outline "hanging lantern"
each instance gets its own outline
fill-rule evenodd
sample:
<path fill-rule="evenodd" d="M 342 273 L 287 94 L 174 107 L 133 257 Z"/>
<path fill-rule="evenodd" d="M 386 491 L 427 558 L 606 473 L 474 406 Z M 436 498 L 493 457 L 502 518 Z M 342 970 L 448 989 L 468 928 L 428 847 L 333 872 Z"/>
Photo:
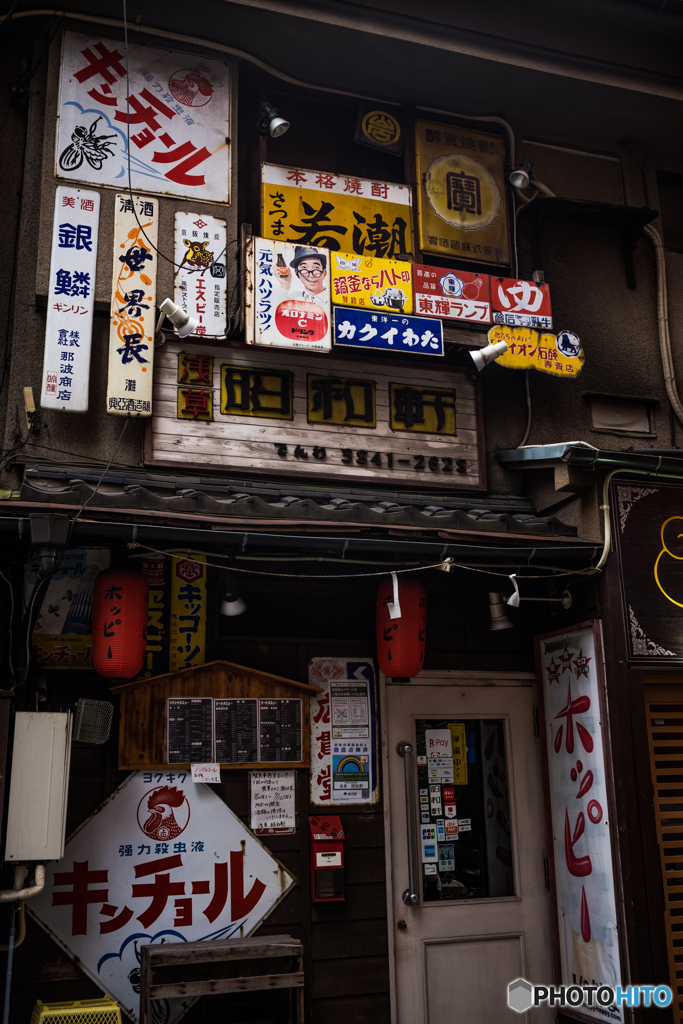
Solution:
<path fill-rule="evenodd" d="M 426 632 L 426 591 L 420 583 L 413 581 L 398 581 L 396 575 L 392 573 L 392 580 L 382 583 L 378 589 L 376 614 L 378 659 L 381 670 L 390 678 L 414 678 L 424 667 Z"/>
<path fill-rule="evenodd" d="M 143 573 L 124 570 L 108 570 L 99 575 L 94 586 L 92 627 L 93 631 L 93 664 L 97 672 L 105 678 L 132 679 L 141 671 L 144 660 L 148 619 L 148 582 Z"/>

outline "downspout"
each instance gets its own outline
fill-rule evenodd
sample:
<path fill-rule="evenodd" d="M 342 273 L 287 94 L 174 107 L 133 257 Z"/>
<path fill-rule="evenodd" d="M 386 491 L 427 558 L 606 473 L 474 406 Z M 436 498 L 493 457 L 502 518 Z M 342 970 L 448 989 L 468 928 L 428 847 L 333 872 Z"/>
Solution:
<path fill-rule="evenodd" d="M 15 942 L 16 933 L 13 913 L 8 945 L 2 948 L 7 949 L 7 957 L 3 1012 L 3 1024 L 9 1024 L 10 997 L 14 949 L 25 939 L 25 910 L 23 901 L 39 894 L 43 891 L 45 883 L 45 866 L 39 863 L 35 867 L 34 885 L 30 887 L 23 887 L 28 873 L 28 868 L 24 865 L 15 865 L 13 889 L 0 891 L 0 902 L 11 902 L 20 901 L 20 938 Z"/>
<path fill-rule="evenodd" d="M 673 362 L 669 329 L 667 286 L 665 254 L 662 238 L 653 226 L 649 224 L 644 226 L 644 230 L 654 248 L 657 285 L 657 314 L 660 350 L 663 370 L 668 398 L 679 421 L 683 424 L 683 408 L 678 392 Z"/>

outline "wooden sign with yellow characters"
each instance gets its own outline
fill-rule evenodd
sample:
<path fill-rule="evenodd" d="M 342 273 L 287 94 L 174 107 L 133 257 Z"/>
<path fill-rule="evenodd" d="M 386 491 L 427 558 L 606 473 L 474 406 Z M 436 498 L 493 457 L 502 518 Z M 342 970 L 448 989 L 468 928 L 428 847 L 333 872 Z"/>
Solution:
<path fill-rule="evenodd" d="M 412 265 L 408 262 L 357 255 L 353 253 L 330 252 L 332 287 L 332 302 L 337 305 L 347 305 L 396 313 L 413 313 Z"/>
<path fill-rule="evenodd" d="M 582 371 L 585 357 L 578 335 L 565 330 L 557 334 L 543 333 L 530 328 L 495 326 L 487 333 L 490 345 L 504 340 L 508 345 L 508 351 L 494 361 L 499 365 L 513 369 L 533 369 L 555 376 L 566 378 L 576 377 Z"/>

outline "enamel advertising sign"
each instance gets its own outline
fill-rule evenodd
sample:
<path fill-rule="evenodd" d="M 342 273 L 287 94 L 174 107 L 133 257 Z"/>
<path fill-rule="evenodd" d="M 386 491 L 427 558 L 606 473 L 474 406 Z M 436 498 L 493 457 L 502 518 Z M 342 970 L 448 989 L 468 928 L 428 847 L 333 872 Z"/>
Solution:
<path fill-rule="evenodd" d="M 128 180 L 129 159 L 132 189 L 216 203 L 230 203 L 230 65 L 224 61 L 131 43 L 128 62 L 130 82 L 127 102 L 126 62 L 123 42 L 98 36 L 64 32 L 55 159 L 55 177 L 120 189 Z"/>
<path fill-rule="evenodd" d="M 175 255 L 176 271 L 174 281 L 174 301 L 184 311 L 199 322 L 193 334 L 217 338 L 225 338 L 227 311 L 227 287 L 226 264 L 227 230 L 225 221 L 205 214 L 201 215 L 194 212 L 175 212 Z"/>
<path fill-rule="evenodd" d="M 601 704 L 601 648 L 599 634 L 590 623 L 574 630 L 537 639 L 541 717 L 547 765 L 547 799 L 551 816 L 548 825 L 555 868 L 551 875 L 551 894 L 556 903 L 555 919 L 562 985 L 584 984 L 616 986 L 622 984 L 610 820 L 610 802 L 606 766 L 605 714 Z M 618 1006 L 582 1006 L 579 1019 L 623 1021 L 623 1010 Z"/>
<path fill-rule="evenodd" d="M 332 300 L 333 304 L 397 313 L 413 313 L 412 276 L 412 264 L 384 259 L 331 252 Z"/>
<path fill-rule="evenodd" d="M 305 246 L 321 247 L 345 253 L 392 259 L 403 253 L 413 253 L 412 222 L 412 191 L 410 186 L 389 183 L 345 175 L 267 164 L 262 164 L 262 236 Z"/>
<path fill-rule="evenodd" d="M 63 860 L 47 865 L 45 890 L 30 902 L 30 912 L 101 990 L 118 1000 L 124 1013 L 133 1021 L 139 1020 L 140 945 L 245 937 L 251 934 L 296 883 L 294 877 L 282 866 L 208 785 L 192 783 L 190 771 L 134 772 L 67 842 Z M 176 1024 L 193 1000 L 175 999 L 156 1003 L 165 1024 Z"/>
<path fill-rule="evenodd" d="M 100 197 L 97 192 L 81 190 L 70 186 L 56 189 L 42 385 L 40 407 L 64 411 L 84 412 L 88 410 L 89 382 L 96 271 Z"/>
<path fill-rule="evenodd" d="M 573 332 L 563 331 L 556 335 L 543 333 L 530 328 L 516 327 L 493 327 L 487 332 L 490 345 L 504 340 L 508 345 L 508 350 L 495 360 L 498 365 L 513 369 L 533 369 L 566 379 L 578 376 L 581 372 L 585 359 L 580 340 Z"/>
<path fill-rule="evenodd" d="M 507 326 L 536 327 L 545 330 L 552 330 L 552 313 L 549 286 L 545 284 L 536 284 L 531 281 L 501 278 L 491 278 L 491 292 L 494 323 Z"/>
<path fill-rule="evenodd" d="M 505 145 L 500 136 L 453 125 L 417 121 L 415 125 L 420 246 L 421 251 L 479 263 L 509 265 L 511 259 L 505 179 L 504 175 Z"/>
<path fill-rule="evenodd" d="M 441 321 L 424 317 L 385 315 L 357 309 L 336 307 L 334 311 L 334 346 L 339 347 L 366 348 L 394 352 L 404 352 L 419 355 L 444 356 L 443 329 Z"/>
<path fill-rule="evenodd" d="M 416 264 L 413 268 L 414 280 L 414 302 L 415 312 L 421 315 L 434 316 L 471 323 L 482 323 L 489 324 L 491 320 L 490 276 L 459 270 L 455 271 L 440 267 L 424 266 Z"/>
<path fill-rule="evenodd" d="M 250 240 L 247 247 L 246 330 L 247 344 L 306 350 L 310 352 L 329 352 L 331 345 L 331 316 L 329 274 L 329 252 L 324 249 L 255 237 Z"/>

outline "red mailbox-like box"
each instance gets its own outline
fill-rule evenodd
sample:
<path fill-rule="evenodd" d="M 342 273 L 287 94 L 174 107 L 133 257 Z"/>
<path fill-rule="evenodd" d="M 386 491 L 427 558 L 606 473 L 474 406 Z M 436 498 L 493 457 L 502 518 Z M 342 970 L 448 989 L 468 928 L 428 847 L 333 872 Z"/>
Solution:
<path fill-rule="evenodd" d="M 311 884 L 311 902 L 345 901 L 344 886 L 344 834 L 339 815 L 309 815 L 310 836 Z"/>

